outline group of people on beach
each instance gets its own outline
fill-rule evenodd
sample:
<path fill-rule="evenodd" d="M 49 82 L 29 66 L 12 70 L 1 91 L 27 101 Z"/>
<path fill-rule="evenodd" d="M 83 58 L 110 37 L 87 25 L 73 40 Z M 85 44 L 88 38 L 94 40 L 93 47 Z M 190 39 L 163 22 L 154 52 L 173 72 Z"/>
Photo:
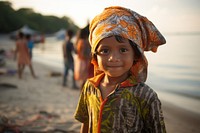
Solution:
<path fill-rule="evenodd" d="M 29 66 L 29 68 L 33 77 L 33 78 L 37 78 L 35 74 L 34 69 L 32 63 L 32 52 L 34 45 L 34 41 L 32 39 L 30 34 L 24 34 L 24 33 L 20 31 L 17 36 L 16 45 L 15 54 L 14 59 L 17 59 L 17 61 L 18 75 L 19 79 L 22 79 L 23 72 L 25 68 L 25 66 Z"/>
<path fill-rule="evenodd" d="M 72 69 L 72 86 L 73 88 L 77 88 L 79 87 L 75 84 L 79 83 L 81 87 L 82 87 L 87 78 L 93 77 L 93 66 L 91 62 L 91 53 L 90 55 L 91 48 L 88 40 L 89 32 L 89 25 L 84 28 L 80 29 L 77 33 L 76 38 L 76 42 L 74 43 L 72 42 L 72 38 L 74 35 L 74 34 L 73 30 L 69 29 L 66 32 L 66 37 L 64 42 L 62 46 L 63 51 L 64 65 L 64 71 L 63 82 L 63 86 L 66 86 L 67 84 L 67 77 L 70 69 L 71 71 Z M 72 55 L 75 53 L 75 56 Z"/>

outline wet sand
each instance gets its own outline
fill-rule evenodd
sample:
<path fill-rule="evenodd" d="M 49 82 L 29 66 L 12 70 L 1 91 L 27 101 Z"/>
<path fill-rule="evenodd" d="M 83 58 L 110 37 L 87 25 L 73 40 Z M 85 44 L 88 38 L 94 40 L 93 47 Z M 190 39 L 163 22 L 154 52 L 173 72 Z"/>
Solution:
<path fill-rule="evenodd" d="M 62 87 L 62 77 L 59 73 L 63 73 L 57 69 L 53 67 L 42 64 L 33 61 L 33 66 L 38 77 L 36 80 L 32 77 L 28 68 L 29 67 L 25 68 L 25 71 L 23 75 L 23 79 L 19 79 L 16 73 L 16 63 L 11 57 L 6 59 L 6 65 L 0 68 L 4 70 L 13 70 L 0 75 L 0 116 L 6 116 L 8 120 L 8 125 L 12 126 L 13 129 L 28 132 L 75 132 L 73 133 L 79 132 L 80 127 L 80 123 L 73 119 L 73 114 L 77 104 L 79 95 L 79 90 L 72 89 L 70 84 L 66 87 Z M 199 124 L 200 122 L 200 115 L 197 111 L 196 113 L 181 107 L 174 104 L 168 99 L 173 98 L 169 95 L 165 95 L 162 91 L 162 93 L 158 94 L 162 102 L 164 116 L 165 118 L 165 122 L 168 133 L 200 133 L 200 128 Z M 3 49 L 9 50 L 13 48 L 13 44 L 6 44 L 0 39 L 0 48 L 5 48 Z M 59 74 L 52 76 L 53 71 Z"/>

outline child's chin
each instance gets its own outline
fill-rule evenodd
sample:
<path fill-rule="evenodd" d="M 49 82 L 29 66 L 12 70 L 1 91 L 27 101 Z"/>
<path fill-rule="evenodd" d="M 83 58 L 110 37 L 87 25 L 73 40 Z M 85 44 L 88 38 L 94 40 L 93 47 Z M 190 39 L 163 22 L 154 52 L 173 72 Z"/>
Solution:
<path fill-rule="evenodd" d="M 118 72 L 116 73 L 110 73 L 106 74 L 110 77 L 115 78 L 122 76 L 122 74 L 119 74 Z"/>

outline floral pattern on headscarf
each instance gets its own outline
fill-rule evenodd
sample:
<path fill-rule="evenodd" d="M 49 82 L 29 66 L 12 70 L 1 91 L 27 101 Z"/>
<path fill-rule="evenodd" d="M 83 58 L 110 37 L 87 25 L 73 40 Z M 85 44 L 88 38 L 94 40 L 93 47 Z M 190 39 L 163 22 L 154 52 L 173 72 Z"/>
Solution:
<path fill-rule="evenodd" d="M 90 44 L 92 49 L 91 50 L 92 54 L 94 54 L 99 42 L 103 39 L 111 36 L 118 35 L 128 39 L 132 41 L 136 44 L 137 44 L 138 50 L 141 52 L 142 56 L 132 67 L 130 71 L 136 77 L 137 81 L 141 82 L 145 82 L 147 77 L 147 69 L 148 63 L 144 54 L 144 51 L 149 51 L 156 52 L 158 46 L 166 43 L 165 39 L 162 35 L 154 25 L 154 24 L 145 17 L 140 15 L 137 13 L 129 9 L 117 6 L 113 6 L 111 7 L 105 8 L 105 9 L 102 13 L 98 15 L 91 21 L 90 26 L 90 34 L 89 38 Z M 95 67 L 95 75 L 98 75 L 99 73 L 97 64 L 95 60 L 93 60 L 93 63 Z"/>

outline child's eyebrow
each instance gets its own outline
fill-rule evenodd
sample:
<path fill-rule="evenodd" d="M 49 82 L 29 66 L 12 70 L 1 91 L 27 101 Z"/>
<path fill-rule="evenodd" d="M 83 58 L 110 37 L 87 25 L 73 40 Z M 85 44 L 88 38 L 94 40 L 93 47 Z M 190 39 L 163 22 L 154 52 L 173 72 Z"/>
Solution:
<path fill-rule="evenodd" d="M 106 43 L 102 43 L 100 44 L 99 45 L 97 49 L 101 47 L 109 47 L 111 45 Z"/>

